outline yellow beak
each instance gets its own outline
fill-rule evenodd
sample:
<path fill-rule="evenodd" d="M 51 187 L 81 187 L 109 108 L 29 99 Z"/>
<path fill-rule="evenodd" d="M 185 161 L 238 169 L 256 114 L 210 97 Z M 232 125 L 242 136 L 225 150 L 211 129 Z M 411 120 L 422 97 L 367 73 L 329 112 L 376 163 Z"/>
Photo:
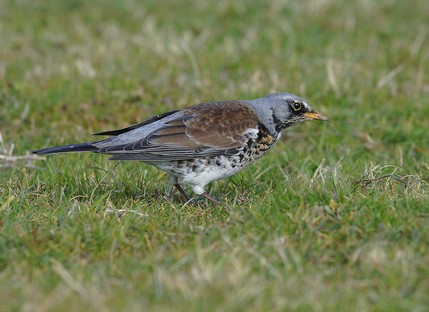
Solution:
<path fill-rule="evenodd" d="M 308 112 L 304 113 L 304 115 L 307 119 L 313 120 L 326 121 L 330 120 L 327 117 L 322 114 L 315 112 Z"/>

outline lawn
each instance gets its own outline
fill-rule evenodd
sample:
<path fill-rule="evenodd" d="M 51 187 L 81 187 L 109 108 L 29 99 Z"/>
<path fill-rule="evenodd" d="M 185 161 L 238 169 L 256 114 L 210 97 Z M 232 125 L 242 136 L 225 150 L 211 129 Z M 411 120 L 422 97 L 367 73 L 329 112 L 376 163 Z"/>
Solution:
<path fill-rule="evenodd" d="M 427 311 L 429 302 L 429 2 L 425 0 L 406 1 L 392 0 L 368 1 L 315 0 L 301 1 L 90 1 L 76 0 L 60 1 L 0 0 L 0 311 Z M 179 197 L 166 199 L 170 186 L 165 174 L 150 166 L 134 162 L 111 162 L 103 154 L 72 154 L 33 158 L 29 152 L 43 147 L 92 140 L 91 134 L 136 123 L 154 115 L 206 101 L 229 99 L 252 99 L 277 91 L 297 93 L 330 118 L 330 123 L 309 122 L 286 131 L 274 148 L 247 169 L 229 179 L 212 183 L 208 191 L 224 203 L 219 207 L 203 200 L 185 206 Z"/>

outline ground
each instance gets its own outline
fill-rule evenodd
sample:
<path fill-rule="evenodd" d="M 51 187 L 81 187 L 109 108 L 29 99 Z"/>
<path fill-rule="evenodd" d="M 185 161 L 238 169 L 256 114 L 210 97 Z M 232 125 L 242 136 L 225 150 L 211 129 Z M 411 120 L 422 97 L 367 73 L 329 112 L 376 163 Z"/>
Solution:
<path fill-rule="evenodd" d="M 334 0 L 284 1 L 86 1 L 81 0 L 59 1 L 2 0 L 0 8 L 0 311 L 123 311 L 138 310 L 167 311 L 425 311 L 429 305 L 429 79 L 429 1 L 348 1 Z M 70 154 L 34 159 L 29 151 L 49 146 L 92 140 L 91 133 L 114 129 L 144 120 L 153 115 L 205 101 L 228 99 L 251 99 L 277 91 L 289 91 L 304 97 L 317 110 L 330 117 L 330 123 L 309 122 L 289 130 L 272 150 L 250 167 L 230 179 L 213 183 L 208 191 L 225 203 L 221 208 L 203 200 L 184 206 L 179 197 L 169 200 L 164 196 L 171 190 L 165 175 L 151 166 L 132 162 L 114 163 L 97 154 Z"/>

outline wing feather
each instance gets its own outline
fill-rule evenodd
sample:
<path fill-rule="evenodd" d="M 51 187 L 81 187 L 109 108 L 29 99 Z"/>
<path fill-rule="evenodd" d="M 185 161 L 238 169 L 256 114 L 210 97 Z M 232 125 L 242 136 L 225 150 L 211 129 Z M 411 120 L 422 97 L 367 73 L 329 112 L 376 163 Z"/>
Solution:
<path fill-rule="evenodd" d="M 133 130 L 139 128 L 157 121 L 169 116 L 177 112 L 177 110 L 173 111 L 171 111 L 163 114 L 157 115 L 140 123 L 133 125 L 129 126 L 125 128 L 114 130 L 95 133 L 92 135 L 105 135 L 114 136 L 122 134 Z"/>
<path fill-rule="evenodd" d="M 175 118 L 164 123 L 160 123 L 159 127 L 144 137 L 136 141 L 126 144 L 109 146 L 100 148 L 99 152 L 113 155 L 112 159 L 117 159 L 152 161 L 179 160 L 197 157 L 213 156 L 230 154 L 242 147 L 248 139 L 248 134 L 257 130 L 258 124 L 258 119 L 254 111 L 242 101 L 226 101 L 224 102 L 204 103 L 183 110 Z"/>

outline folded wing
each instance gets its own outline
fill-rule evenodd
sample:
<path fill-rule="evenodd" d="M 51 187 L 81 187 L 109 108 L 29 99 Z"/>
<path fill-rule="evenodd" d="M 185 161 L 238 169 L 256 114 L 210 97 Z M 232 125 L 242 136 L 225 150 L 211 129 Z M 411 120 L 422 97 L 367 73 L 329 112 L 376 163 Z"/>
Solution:
<path fill-rule="evenodd" d="M 257 116 L 252 109 L 240 101 L 227 101 L 214 103 L 203 103 L 165 116 L 165 122 L 161 119 L 155 119 L 159 126 L 143 137 L 136 140 L 133 131 L 139 131 L 136 127 L 130 129 L 126 128 L 118 131 L 124 144 L 106 146 L 105 140 L 98 152 L 113 155 L 111 159 L 120 160 L 137 160 L 154 162 L 158 161 L 181 160 L 190 158 L 234 154 L 243 146 L 251 136 L 256 136 L 258 124 Z M 115 132 L 108 132 L 105 134 L 112 134 Z M 130 142 L 126 142 L 129 135 Z M 148 123 L 142 123 L 143 127 Z"/>

